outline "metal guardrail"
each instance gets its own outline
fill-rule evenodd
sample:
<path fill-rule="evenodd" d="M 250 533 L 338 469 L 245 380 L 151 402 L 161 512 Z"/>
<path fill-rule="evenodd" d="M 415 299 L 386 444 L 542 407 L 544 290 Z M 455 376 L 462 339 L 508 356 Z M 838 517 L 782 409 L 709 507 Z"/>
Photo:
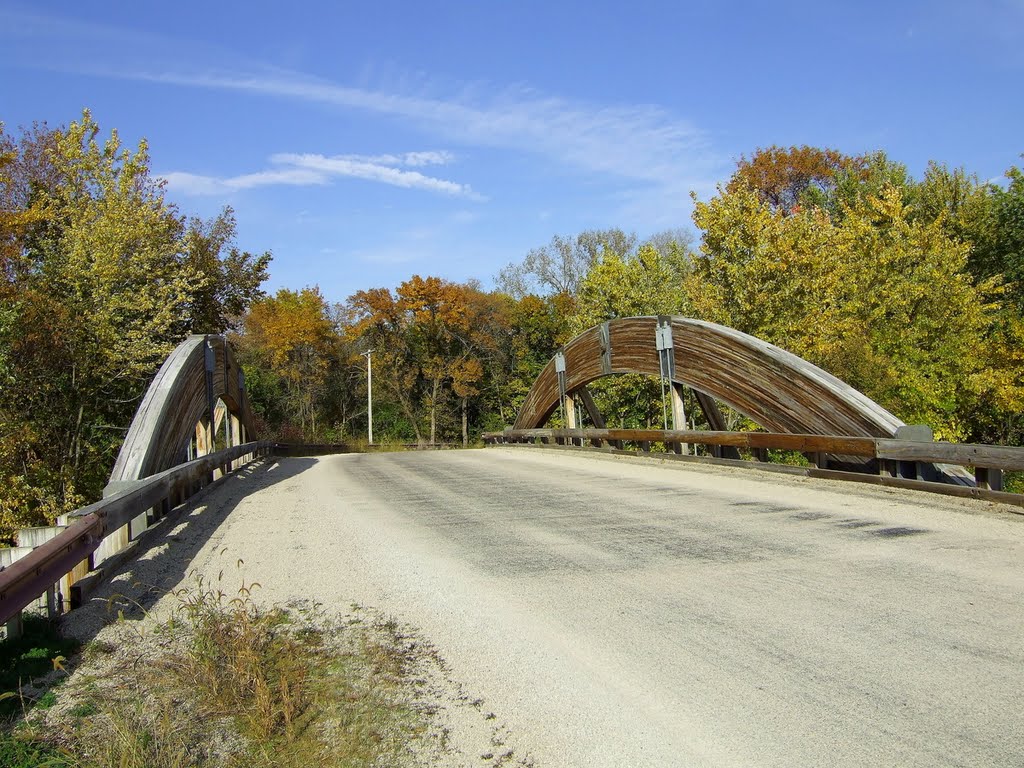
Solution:
<path fill-rule="evenodd" d="M 635 444 L 642 452 L 649 452 L 652 443 L 662 443 L 674 454 L 682 454 L 684 445 L 705 445 L 712 449 L 712 457 L 679 457 L 694 460 L 722 461 L 722 448 L 745 449 L 754 454 L 757 462 L 726 460 L 730 463 L 752 464 L 767 461 L 767 449 L 797 451 L 805 454 L 814 466 L 805 472 L 809 475 L 925 490 L 958 496 L 968 496 L 1024 506 L 1024 494 L 1002 492 L 1002 471 L 1024 471 L 1024 447 L 934 442 L 918 442 L 885 438 L 753 432 L 729 432 L 681 430 L 587 429 L 511 429 L 482 435 L 486 444 L 528 444 L 533 443 L 600 448 L 606 444 L 614 451 L 623 451 L 627 443 Z M 976 486 L 970 487 L 923 480 L 917 468 L 924 464 L 955 465 L 972 469 Z M 876 475 L 830 469 L 829 464 L 839 462 L 848 457 L 874 463 Z"/>
<path fill-rule="evenodd" d="M 218 470 L 227 476 L 232 470 L 232 464 L 243 457 L 257 457 L 271 452 L 274 446 L 272 442 L 258 441 L 236 446 L 201 457 L 139 481 L 112 496 L 78 510 L 70 515 L 68 527 L 0 572 L 0 624 L 9 621 L 84 560 L 90 559 L 105 538 L 119 530 L 151 508 L 165 513 L 169 508 L 183 502 L 214 481 L 214 472 Z M 75 605 L 74 595 L 68 595 L 71 606 Z"/>

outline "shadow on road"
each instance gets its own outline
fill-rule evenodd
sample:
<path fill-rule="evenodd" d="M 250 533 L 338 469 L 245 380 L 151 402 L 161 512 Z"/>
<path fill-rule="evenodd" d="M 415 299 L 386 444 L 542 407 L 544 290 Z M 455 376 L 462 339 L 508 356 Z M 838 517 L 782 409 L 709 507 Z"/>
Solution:
<path fill-rule="evenodd" d="M 103 627 L 116 620 L 135 621 L 143 618 L 159 600 L 185 580 L 197 554 L 217 533 L 218 529 L 229 522 L 230 515 L 246 497 L 270 486 L 293 479 L 314 465 L 316 458 L 290 458 L 282 460 L 272 457 L 256 460 L 244 468 L 205 489 L 172 512 L 136 542 L 136 552 L 132 558 L 113 570 L 109 578 L 92 593 L 81 607 L 65 615 L 61 621 L 61 632 L 84 643 L 94 638 Z M 227 591 L 236 589 L 238 585 L 225 581 Z M 237 562 L 226 554 L 225 564 Z"/>

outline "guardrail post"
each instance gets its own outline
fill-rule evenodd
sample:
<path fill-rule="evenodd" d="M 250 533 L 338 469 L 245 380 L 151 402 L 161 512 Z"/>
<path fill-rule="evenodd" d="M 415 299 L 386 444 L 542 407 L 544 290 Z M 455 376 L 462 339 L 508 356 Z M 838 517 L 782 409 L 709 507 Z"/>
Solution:
<path fill-rule="evenodd" d="M 5 638 L 9 640 L 20 638 L 23 634 L 24 630 L 22 614 L 23 613 L 19 612 L 13 616 L 4 624 Z"/>
<path fill-rule="evenodd" d="M 933 431 L 929 426 L 920 424 L 904 425 L 897 428 L 894 439 L 915 442 L 931 443 L 934 439 Z M 933 479 L 924 477 L 923 464 L 917 461 L 899 461 L 898 466 L 898 477 L 920 480 Z"/>
<path fill-rule="evenodd" d="M 576 398 L 573 393 L 567 393 L 564 398 L 566 429 L 575 431 L 578 427 Z M 574 437 L 570 437 L 561 444 L 577 445 L 577 439 Z"/>
<path fill-rule="evenodd" d="M 684 390 L 682 385 L 674 381 L 671 384 L 671 390 L 673 421 L 673 430 L 687 430 L 687 424 L 683 394 Z M 672 444 L 674 452 L 678 454 L 690 454 L 690 448 L 689 444 L 681 442 L 676 442 Z"/>
<path fill-rule="evenodd" d="M 982 467 L 975 467 L 974 471 L 977 487 L 986 490 L 1001 491 L 1003 488 L 1003 474 L 1001 470 L 997 469 Z"/>

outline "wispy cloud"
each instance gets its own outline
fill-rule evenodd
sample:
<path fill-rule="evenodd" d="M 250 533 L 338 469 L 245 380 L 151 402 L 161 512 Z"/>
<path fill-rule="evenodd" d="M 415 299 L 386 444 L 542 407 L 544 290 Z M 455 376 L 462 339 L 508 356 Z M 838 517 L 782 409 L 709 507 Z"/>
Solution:
<path fill-rule="evenodd" d="M 39 58 L 33 53 L 42 40 L 53 54 L 38 65 L 104 77 L 136 80 L 228 92 L 253 93 L 399 118 L 422 131 L 468 146 L 511 150 L 542 156 L 555 168 L 571 168 L 632 181 L 651 191 L 674 189 L 682 178 L 697 187 L 712 186 L 732 165 L 731 158 L 714 149 L 707 133 L 675 112 L 652 104 L 602 104 L 547 95 L 525 87 L 496 87 L 467 84 L 446 86 L 421 80 L 415 86 L 374 83 L 364 87 L 322 79 L 306 73 L 271 67 L 236 51 L 129 30 L 21 12 L 6 20 L 20 33 L 9 42 L 20 46 L 26 58 Z M 451 160 L 447 152 L 412 152 L 405 155 L 331 159 L 410 169 L 444 165 Z M 188 45 L 189 56 L 181 56 L 182 45 Z M 0 8 L 0 28 L 6 16 Z M 408 178 L 401 183 L 421 184 Z"/>
<path fill-rule="evenodd" d="M 295 74 L 233 75 L 139 72 L 121 76 L 183 86 L 256 93 L 344 107 L 411 119 L 447 138 L 473 145 L 515 149 L 546 155 L 563 164 L 633 179 L 662 183 L 676 179 L 682 174 L 717 177 L 717 169 L 728 160 L 713 153 L 702 130 L 659 107 L 649 105 L 599 106 L 539 95 L 526 89 L 509 89 L 483 103 L 468 95 L 440 98 L 351 87 Z M 405 159 L 407 166 L 436 164 L 443 159 L 431 153 L 410 153 Z"/>
<path fill-rule="evenodd" d="M 270 157 L 273 163 L 287 165 L 321 175 L 325 178 L 332 176 L 352 177 L 379 182 L 410 189 L 422 189 L 463 197 L 480 198 L 468 185 L 425 175 L 417 171 L 402 170 L 397 164 L 411 164 L 407 158 L 411 158 L 420 165 L 428 164 L 421 161 L 420 156 L 440 157 L 443 153 L 424 152 L 398 156 L 363 157 L 350 155 L 328 157 L 320 154 L 277 154 Z"/>
<path fill-rule="evenodd" d="M 218 177 L 194 174 L 186 172 L 172 172 L 161 174 L 170 187 L 185 194 L 200 195 L 219 195 L 266 186 L 280 185 L 303 186 L 325 184 L 329 181 L 325 175 L 301 168 L 290 168 L 278 170 L 269 170 L 229 177 Z"/>
<path fill-rule="evenodd" d="M 446 163 L 455 159 L 451 152 L 427 151 L 373 156 L 278 153 L 270 157 L 270 163 L 276 168 L 230 177 L 216 177 L 177 171 L 163 174 L 170 187 L 183 194 L 202 195 L 226 194 L 264 186 L 285 185 L 304 186 L 329 184 L 334 177 L 345 177 L 373 181 L 407 189 L 418 189 L 478 200 L 484 200 L 468 185 L 426 175 L 418 171 L 404 170 L 401 166 L 421 167 Z"/>

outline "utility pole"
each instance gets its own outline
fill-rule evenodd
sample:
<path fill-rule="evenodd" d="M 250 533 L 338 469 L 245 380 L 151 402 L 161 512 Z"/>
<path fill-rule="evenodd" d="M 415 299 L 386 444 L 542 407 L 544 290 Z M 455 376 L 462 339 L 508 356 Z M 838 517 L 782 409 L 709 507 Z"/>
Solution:
<path fill-rule="evenodd" d="M 368 443 L 373 445 L 373 426 L 372 403 L 372 369 L 371 356 L 373 351 L 372 349 L 362 353 L 367 359 L 367 379 L 368 401 Z"/>

